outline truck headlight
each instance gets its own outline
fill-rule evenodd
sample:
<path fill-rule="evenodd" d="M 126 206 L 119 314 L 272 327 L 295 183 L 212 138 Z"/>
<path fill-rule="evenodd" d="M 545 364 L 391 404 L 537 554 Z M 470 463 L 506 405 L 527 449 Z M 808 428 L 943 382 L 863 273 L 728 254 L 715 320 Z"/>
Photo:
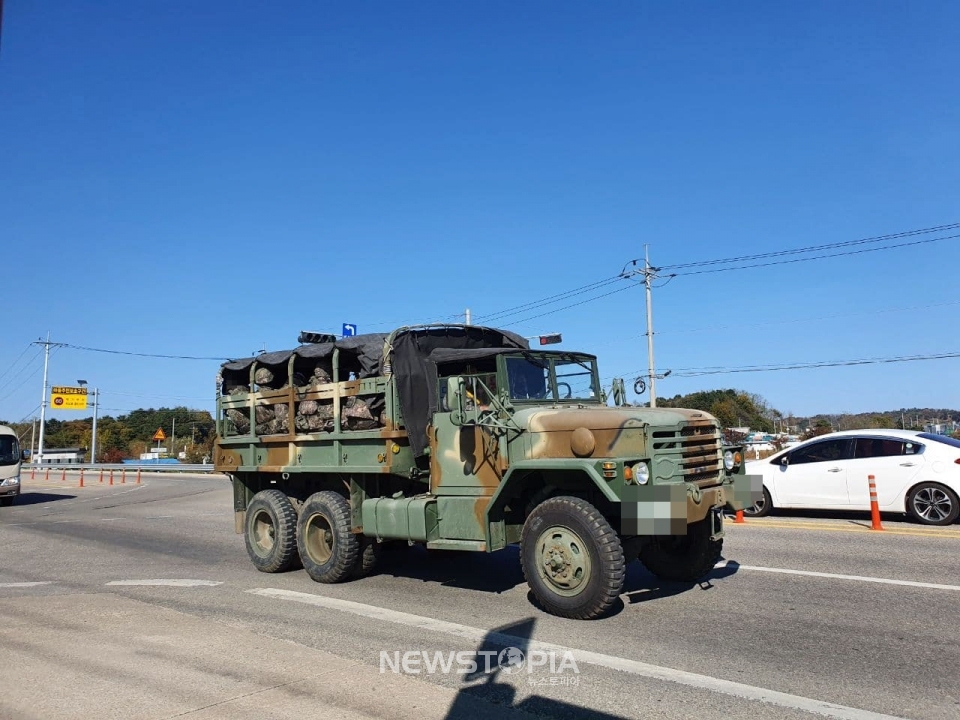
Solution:
<path fill-rule="evenodd" d="M 641 462 L 632 467 L 635 481 L 638 485 L 644 485 L 648 483 L 650 476 L 649 466 L 645 463 Z"/>
<path fill-rule="evenodd" d="M 740 453 L 729 450 L 724 453 L 723 459 L 725 468 L 728 472 L 732 471 L 738 467 L 742 461 L 742 457 Z"/>
<path fill-rule="evenodd" d="M 5 486 L 10 486 L 19 485 L 20 481 L 19 475 L 14 477 L 8 478 L 0 482 L 0 485 Z"/>

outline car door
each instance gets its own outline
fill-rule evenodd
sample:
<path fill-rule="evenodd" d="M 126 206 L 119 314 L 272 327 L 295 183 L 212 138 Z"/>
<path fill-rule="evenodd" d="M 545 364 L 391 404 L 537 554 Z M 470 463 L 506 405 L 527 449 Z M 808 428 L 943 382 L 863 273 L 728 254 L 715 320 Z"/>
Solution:
<path fill-rule="evenodd" d="M 849 507 L 846 479 L 846 464 L 852 456 L 854 440 L 845 437 L 815 441 L 798 447 L 783 456 L 786 460 L 775 467 L 774 479 L 779 506 L 786 507 L 824 508 L 823 509 Z"/>
<path fill-rule="evenodd" d="M 923 445 L 914 441 L 893 437 L 871 436 L 858 436 L 855 440 L 854 458 L 848 462 L 847 485 L 851 506 L 857 509 L 869 509 L 869 475 L 874 474 L 879 507 L 890 506 L 920 471 L 924 463 Z"/>

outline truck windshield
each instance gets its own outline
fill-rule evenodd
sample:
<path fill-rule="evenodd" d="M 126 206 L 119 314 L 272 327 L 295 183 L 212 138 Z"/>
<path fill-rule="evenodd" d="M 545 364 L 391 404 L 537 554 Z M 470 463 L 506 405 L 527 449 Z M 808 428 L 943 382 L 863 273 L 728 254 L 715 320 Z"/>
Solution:
<path fill-rule="evenodd" d="M 572 359 L 556 359 L 554 363 L 559 399 L 593 400 L 597 399 L 593 383 L 593 363 L 588 361 L 570 358 Z"/>
<path fill-rule="evenodd" d="M 9 435 L 0 435 L 0 465 L 10 465 L 17 464 L 20 460 L 20 454 L 19 445 L 16 437 Z"/>
<path fill-rule="evenodd" d="M 594 365 L 592 360 L 574 356 L 561 356 L 547 357 L 530 355 L 522 357 L 506 357 L 506 364 L 511 400 L 598 400 L 594 385 Z M 553 367 L 551 377 L 551 363 Z"/>

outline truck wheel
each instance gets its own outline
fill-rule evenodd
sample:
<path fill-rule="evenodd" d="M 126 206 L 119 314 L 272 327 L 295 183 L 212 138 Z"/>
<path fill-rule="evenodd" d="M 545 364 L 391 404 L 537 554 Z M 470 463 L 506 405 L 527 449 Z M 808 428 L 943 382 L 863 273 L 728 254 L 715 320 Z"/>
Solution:
<path fill-rule="evenodd" d="M 296 559 L 296 525 L 297 515 L 288 497 L 277 489 L 259 491 L 252 499 L 246 510 L 245 533 L 245 542 L 248 554 L 255 567 L 262 572 L 273 573 L 290 569 Z"/>
<path fill-rule="evenodd" d="M 710 540 L 711 530 L 710 518 L 688 525 L 686 536 L 659 536 L 653 538 L 641 548 L 639 558 L 648 570 L 659 578 L 670 581 L 695 582 L 711 571 L 721 555 L 722 547 L 722 540 Z"/>
<path fill-rule="evenodd" d="M 521 565 L 529 586 L 535 597 L 547 611 L 557 616 L 575 619 L 591 619 L 602 616 L 614 606 L 623 588 L 625 575 L 625 561 L 619 538 L 605 517 L 589 502 L 576 497 L 560 496 L 545 500 L 534 508 L 524 524 L 521 536 Z"/>
<path fill-rule="evenodd" d="M 337 583 L 348 579 L 354 571 L 359 559 L 359 538 L 351 532 L 351 514 L 349 504 L 344 497 L 334 491 L 321 491 L 310 496 L 302 506 L 297 527 L 297 546 L 304 569 L 314 581 L 325 583 Z"/>
<path fill-rule="evenodd" d="M 358 578 L 366 577 L 375 573 L 382 559 L 382 554 L 383 544 L 376 541 L 376 539 L 362 536 L 359 540 L 359 556 L 353 572 L 353 577 Z"/>

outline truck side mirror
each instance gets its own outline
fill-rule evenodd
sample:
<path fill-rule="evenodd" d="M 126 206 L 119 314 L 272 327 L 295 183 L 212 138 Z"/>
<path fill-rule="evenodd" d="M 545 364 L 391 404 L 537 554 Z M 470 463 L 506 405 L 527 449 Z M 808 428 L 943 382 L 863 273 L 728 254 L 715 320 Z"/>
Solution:
<path fill-rule="evenodd" d="M 25 460 L 24 461 L 29 459 L 29 451 L 25 450 L 21 450 L 21 460 Z"/>
<path fill-rule="evenodd" d="M 463 409 L 465 382 L 464 378 L 459 376 L 447 378 L 446 395 L 447 406 L 451 412 L 451 423 L 456 426 L 462 425 L 464 421 Z"/>
<path fill-rule="evenodd" d="M 612 393 L 615 406 L 619 407 L 626 404 L 626 397 L 624 381 L 622 378 L 614 378 L 612 384 Z M 604 398 L 604 402 L 606 402 L 606 398 Z"/>

